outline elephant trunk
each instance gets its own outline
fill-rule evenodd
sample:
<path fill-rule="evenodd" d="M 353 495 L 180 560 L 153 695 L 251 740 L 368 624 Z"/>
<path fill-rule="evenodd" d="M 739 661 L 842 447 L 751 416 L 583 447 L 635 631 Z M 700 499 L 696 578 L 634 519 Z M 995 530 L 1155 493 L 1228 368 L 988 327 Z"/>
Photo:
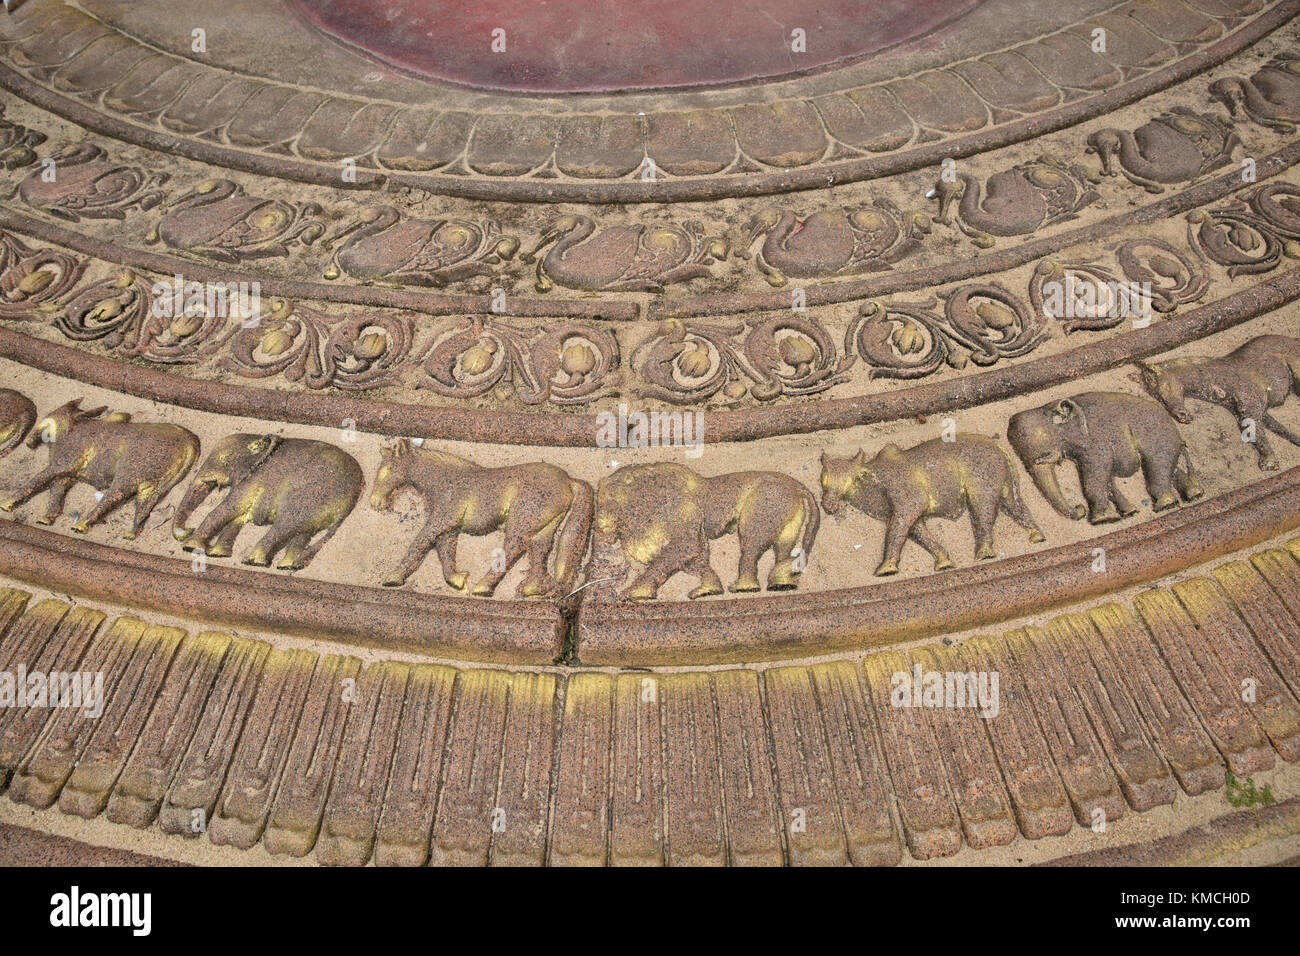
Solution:
<path fill-rule="evenodd" d="M 1034 484 L 1055 510 L 1063 516 L 1071 518 L 1076 517 L 1076 509 L 1068 504 L 1060 488 L 1056 473 L 1056 464 L 1052 462 L 1035 462 L 1030 466 L 1029 471 Z"/>
<path fill-rule="evenodd" d="M 187 525 L 188 520 L 195 510 L 201 506 L 218 484 L 214 481 L 196 477 L 187 492 L 174 515 L 172 521 L 174 537 L 178 540 L 184 541 L 192 535 L 192 530 Z"/>

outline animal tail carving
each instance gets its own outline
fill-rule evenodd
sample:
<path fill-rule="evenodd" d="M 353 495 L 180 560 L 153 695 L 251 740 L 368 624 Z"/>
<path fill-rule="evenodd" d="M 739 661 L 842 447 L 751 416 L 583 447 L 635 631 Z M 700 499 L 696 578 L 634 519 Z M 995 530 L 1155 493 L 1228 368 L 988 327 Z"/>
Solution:
<path fill-rule="evenodd" d="M 571 590 L 579 574 L 587 550 L 594 509 L 594 494 L 589 484 L 581 480 L 570 480 L 572 498 L 568 511 L 563 520 L 553 550 L 554 577 L 562 591 L 561 598 Z"/>
<path fill-rule="evenodd" d="M 3 457 L 23 443 L 33 423 L 25 419 L 12 425 L 12 431 L 6 436 L 0 432 L 0 457 Z"/>
<path fill-rule="evenodd" d="M 810 560 L 811 550 L 820 526 L 820 507 L 815 497 L 807 489 L 803 487 L 804 502 L 804 522 L 800 547 L 805 562 Z"/>
<path fill-rule="evenodd" d="M 186 476 L 197 459 L 200 449 L 196 440 L 188 440 L 185 444 L 181 455 L 172 471 L 166 476 L 160 484 L 159 498 L 167 493 Z"/>
<path fill-rule="evenodd" d="M 1019 481 L 1015 462 L 1005 448 L 998 444 L 999 449 L 1007 462 L 1006 480 L 1003 485 L 1001 496 L 1001 504 L 1012 517 L 1019 521 L 1023 517 L 1028 517 L 1032 522 L 1032 517 L 1025 505 L 1020 492 Z"/>

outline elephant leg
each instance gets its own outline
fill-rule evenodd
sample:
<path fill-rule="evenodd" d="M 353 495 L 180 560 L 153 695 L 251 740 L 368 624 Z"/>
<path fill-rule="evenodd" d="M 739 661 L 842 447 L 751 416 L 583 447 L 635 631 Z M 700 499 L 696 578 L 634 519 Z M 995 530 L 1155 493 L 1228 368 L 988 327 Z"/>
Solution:
<path fill-rule="evenodd" d="M 650 600 L 655 598 L 659 589 L 679 568 L 675 566 L 670 566 L 657 557 L 620 593 L 620 600 Z"/>
<path fill-rule="evenodd" d="M 333 536 L 350 512 L 340 516 L 335 520 L 318 535 L 313 538 L 309 537 L 298 558 L 298 569 L 306 567 Z M 279 566 L 283 568 L 285 566 L 283 562 Z"/>
<path fill-rule="evenodd" d="M 416 535 L 402 559 L 394 569 L 386 574 L 382 582 L 383 587 L 401 587 L 419 567 L 433 547 L 439 535 L 447 527 L 435 516 L 431 516 Z"/>
<path fill-rule="evenodd" d="M 91 526 L 100 522 L 109 514 L 130 498 L 133 491 L 131 487 L 112 484 L 102 495 L 90 512 L 72 525 L 72 531 L 79 533 L 86 533 Z"/>
<path fill-rule="evenodd" d="M 202 550 L 210 557 L 230 557 L 237 533 L 250 518 L 244 511 L 242 496 L 232 491 L 212 509 L 193 535 L 189 537 L 183 546 L 186 551 Z"/>
<path fill-rule="evenodd" d="M 305 530 L 288 538 L 280 547 L 281 554 L 280 559 L 276 564 L 276 568 L 280 570 L 293 571 L 301 570 L 308 562 L 306 555 L 312 544 L 315 533 L 309 530 Z M 269 555 L 274 558 L 274 551 Z"/>
<path fill-rule="evenodd" d="M 52 524 L 62 512 L 66 495 L 76 481 L 71 476 L 56 479 L 50 484 L 46 510 L 45 514 L 35 520 L 38 524 L 47 525 Z"/>
<path fill-rule="evenodd" d="M 763 554 L 770 545 L 770 539 L 760 535 L 757 529 L 748 528 L 738 531 L 738 539 L 740 550 L 738 566 L 738 578 L 730 590 L 734 593 L 747 593 L 759 591 L 761 587 L 758 577 L 758 563 Z"/>
<path fill-rule="evenodd" d="M 655 598 L 659 589 L 672 576 L 690 566 L 703 569 L 699 562 L 703 559 L 704 564 L 708 565 L 708 548 L 701 549 L 698 539 L 689 539 L 685 544 L 669 542 L 667 546 L 647 564 L 644 571 L 636 577 L 620 595 L 621 600 L 646 600 Z M 707 578 L 691 595 L 696 597 L 722 592 L 722 583 L 709 565 Z M 717 590 L 705 590 L 714 586 Z"/>
<path fill-rule="evenodd" d="M 925 549 L 934 559 L 935 563 L 934 568 L 936 572 L 950 569 L 955 566 L 942 544 L 929 528 L 924 519 L 920 519 L 914 525 L 908 536 L 914 541 Z"/>
<path fill-rule="evenodd" d="M 242 563 L 253 566 L 264 567 L 269 566 L 274 556 L 292 542 L 297 542 L 303 533 L 296 527 L 286 527 L 274 522 L 270 527 L 243 559 Z M 305 545 L 305 540 L 299 547 Z"/>
<path fill-rule="evenodd" d="M 994 545 L 994 531 L 998 507 L 998 496 L 996 492 L 984 491 L 977 497 L 968 496 L 970 518 L 975 544 L 975 560 L 989 560 L 997 557 Z"/>
<path fill-rule="evenodd" d="M 75 481 L 75 472 L 67 468 L 50 466 L 38 474 L 24 490 L 12 498 L 0 503 L 0 509 L 11 512 L 24 503 L 41 492 L 54 481 L 66 478 Z"/>
<path fill-rule="evenodd" d="M 905 511 L 895 508 L 891 513 L 887 524 L 886 535 L 882 559 L 875 572 L 878 577 L 897 573 L 903 544 L 910 535 L 913 527 L 922 518 L 923 508 L 917 507 Z"/>
<path fill-rule="evenodd" d="M 445 582 L 456 590 L 464 591 L 470 582 L 468 573 L 456 570 L 456 557 L 459 532 L 459 526 L 445 530 L 437 535 L 433 542 L 433 546 L 438 556 L 443 573 Z"/>
<path fill-rule="evenodd" d="M 1164 452 L 1154 453 L 1143 451 L 1141 457 L 1143 473 L 1153 510 L 1159 512 L 1177 505 L 1179 500 L 1173 486 L 1178 448 L 1171 453 Z"/>
<path fill-rule="evenodd" d="M 706 541 L 704 550 L 699 553 L 696 558 L 685 566 L 684 570 L 700 579 L 700 584 L 690 592 L 689 597 L 694 599 L 723 593 L 723 583 L 711 565 L 709 549 Z"/>
<path fill-rule="evenodd" d="M 529 541 L 518 529 L 508 525 L 503 540 L 504 560 L 499 568 L 494 563 L 473 587 L 472 594 L 476 596 L 487 597 L 492 595 L 500 582 L 529 548 Z M 533 596 L 537 591 L 525 596 Z M 530 566 L 530 578 L 533 570 Z M 543 568 L 545 559 L 543 556 Z M 520 590 L 522 596 L 522 584 Z"/>
<path fill-rule="evenodd" d="M 1080 472 L 1082 491 L 1089 508 L 1088 518 L 1091 523 L 1096 524 L 1117 521 L 1122 517 L 1116 507 L 1115 497 L 1118 493 L 1114 485 L 1113 474 L 1110 468 L 1095 464 L 1083 466 Z"/>
<path fill-rule="evenodd" d="M 206 556 L 220 558 L 229 557 L 233 552 L 234 545 L 240 532 L 249 519 L 241 515 L 237 515 L 234 519 L 216 531 L 206 546 Z M 202 550 L 205 546 L 194 538 L 183 547 L 186 551 Z"/>
<path fill-rule="evenodd" d="M 1204 491 L 1196 477 L 1192 463 L 1185 445 L 1180 447 L 1179 456 L 1183 463 L 1175 469 L 1174 480 L 1178 490 L 1184 501 L 1192 501 L 1204 496 Z"/>
<path fill-rule="evenodd" d="M 1136 513 L 1138 509 L 1136 505 L 1132 504 L 1120 490 L 1116 482 L 1112 478 L 1110 489 L 1110 498 L 1121 517 L 1127 517 Z"/>

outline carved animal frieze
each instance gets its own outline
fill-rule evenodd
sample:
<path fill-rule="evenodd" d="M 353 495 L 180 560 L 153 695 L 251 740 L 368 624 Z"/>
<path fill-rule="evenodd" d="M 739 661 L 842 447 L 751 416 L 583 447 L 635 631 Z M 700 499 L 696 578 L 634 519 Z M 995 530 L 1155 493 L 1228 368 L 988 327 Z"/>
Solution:
<path fill-rule="evenodd" d="M 851 458 L 837 459 L 822 454 L 822 506 L 830 516 L 838 514 L 846 503 L 887 524 L 883 555 L 876 576 L 897 574 L 904 542 L 910 538 L 933 556 L 936 572 L 955 566 L 943 545 L 926 524 L 927 517 L 959 518 L 968 512 L 975 535 L 975 559 L 995 559 L 994 529 L 999 512 L 1004 509 L 1015 522 L 1028 531 L 1030 542 L 1043 542 L 1044 537 L 1020 495 L 1018 481 L 1008 454 L 993 440 L 983 436 L 958 433 L 950 442 L 940 437 L 903 450 L 890 443 L 868 461 L 863 450 Z"/>
<path fill-rule="evenodd" d="M 565 596 L 575 588 L 589 544 L 593 496 L 589 484 L 571 478 L 557 466 L 539 463 L 493 468 L 483 467 L 447 453 L 415 445 L 406 439 L 384 450 L 371 488 L 370 505 L 380 512 L 392 511 L 394 498 L 405 489 L 414 490 L 424 505 L 424 523 L 402 560 L 384 577 L 383 586 L 400 587 L 419 567 L 431 550 L 436 551 L 446 583 L 461 592 L 470 586 L 470 574 L 457 569 L 456 554 L 459 534 L 481 536 L 503 531 L 503 557 L 491 565 L 473 585 L 471 594 L 490 597 L 507 573 L 526 553 L 529 568 L 517 591 L 520 597 Z"/>
<path fill-rule="evenodd" d="M 90 143 L 82 143 L 51 159 L 52 165 L 32 172 L 20 185 L 19 194 L 26 203 L 55 216 L 75 222 L 82 218 L 123 219 L 127 210 L 134 208 L 145 210 L 152 208 L 164 199 L 164 194 L 158 187 L 168 180 L 167 174 L 112 162 L 102 148 Z"/>
<path fill-rule="evenodd" d="M 187 551 L 201 551 L 208 557 L 229 557 L 241 530 L 247 523 L 270 528 L 242 560 L 246 565 L 267 566 L 279 555 L 278 568 L 291 571 L 306 567 L 351 512 L 363 488 L 363 473 L 353 457 L 332 444 L 313 440 L 238 433 L 221 439 L 200 465 L 173 519 L 173 533 Z M 195 531 L 186 525 L 194 511 L 217 490 L 225 493 Z"/>
<path fill-rule="evenodd" d="M 1063 516 L 1080 520 L 1086 515 L 1093 524 L 1115 521 L 1138 510 L 1120 493 L 1114 479 L 1129 477 L 1142 470 L 1154 512 L 1162 510 L 1202 496 L 1188 451 L 1171 415 L 1157 401 L 1120 392 L 1089 392 L 1014 414 L 1009 421 L 1008 438 L 1043 496 Z M 1056 477 L 1056 466 L 1069 459 L 1076 467 L 1087 507 L 1068 503 Z"/>
<path fill-rule="evenodd" d="M 1300 447 L 1300 435 L 1274 418 L 1269 410 L 1282 405 L 1289 395 L 1300 390 L 1300 339 L 1278 335 L 1264 335 L 1252 339 L 1222 358 L 1179 358 L 1157 363 L 1138 363 L 1140 374 L 1135 377 L 1180 422 L 1189 423 L 1194 419 L 1186 399 L 1196 399 L 1227 408 L 1243 432 L 1243 437 L 1254 444 L 1261 470 L 1276 470 L 1279 464 L 1267 433 L 1271 431 Z"/>
<path fill-rule="evenodd" d="M 1242 144 L 1230 121 L 1205 113 L 1197 113 L 1186 107 L 1174 107 L 1132 131 L 1109 128 L 1096 131 L 1088 136 L 1088 152 L 1098 154 L 1104 176 L 1115 176 L 1121 173 L 1132 182 L 1153 193 L 1162 192 L 1165 185 L 1187 182 L 1232 162 L 1233 150 Z"/>
<path fill-rule="evenodd" d="M 231 263 L 258 258 L 288 256 L 288 245 L 296 242 L 309 245 L 324 234 L 325 226 L 319 218 L 322 209 L 315 203 L 297 203 L 248 195 L 241 186 L 226 178 L 204 181 L 193 190 L 167 204 L 165 213 L 149 237 L 153 241 L 160 239 L 171 248 L 184 254 Z"/>
<path fill-rule="evenodd" d="M 9 389 L 0 389 L 0 457 L 6 456 L 22 443 L 35 422 L 37 410 L 35 404 L 23 394 Z"/>
<path fill-rule="evenodd" d="M 666 285 L 710 276 L 709 266 L 728 255 L 728 245 L 723 239 L 706 237 L 702 227 L 697 221 L 687 221 L 680 225 L 618 225 L 597 230 L 593 219 L 582 215 L 569 215 L 556 221 L 544 231 L 531 251 L 520 257 L 526 263 L 536 262 L 536 287 L 539 292 L 549 291 L 556 284 L 572 289 L 612 291 L 661 292 Z M 549 245 L 547 252 L 539 258 L 540 250 Z"/>
<path fill-rule="evenodd" d="M 934 222 L 954 225 L 982 249 L 992 246 L 996 237 L 1028 235 L 1044 227 L 1075 218 L 1080 210 L 1100 198 L 1093 184 L 1100 180 L 1094 173 L 1080 166 L 1067 164 L 1047 156 L 993 174 L 984 183 L 968 172 L 958 171 L 940 181 L 928 195 L 937 198 L 940 207 Z"/>
<path fill-rule="evenodd" d="M 629 564 L 642 568 L 620 594 L 621 599 L 646 600 L 655 598 L 660 588 L 679 571 L 698 577 L 700 583 L 690 594 L 691 599 L 723 593 L 723 584 L 710 562 L 710 542 L 732 532 L 737 533 L 740 551 L 738 574 L 732 592 L 759 591 L 758 563 L 768 551 L 774 551 L 775 563 L 767 579 L 768 590 L 793 589 L 807 564 L 820 522 L 816 499 L 801 483 L 786 475 L 765 471 L 733 473 L 704 478 L 689 468 L 672 462 L 623 466 L 602 480 L 597 488 L 596 548 L 602 552 L 618 549 Z"/>
<path fill-rule="evenodd" d="M 97 504 L 71 526 L 73 531 L 83 533 L 132 498 L 136 501 L 134 523 L 125 538 L 135 538 L 142 530 L 155 505 L 187 474 L 199 454 L 199 439 L 188 430 L 173 424 L 132 422 L 130 414 L 114 413 L 101 418 L 107 407 L 83 411 L 80 398 L 63 405 L 38 422 L 27 442 L 32 449 L 46 443 L 49 453 L 49 464 L 18 493 L 0 504 L 1 509 L 11 511 L 48 488 L 49 494 L 47 510 L 36 522 L 50 525 L 62 512 L 66 494 L 77 482 L 89 484 L 99 492 Z"/>
<path fill-rule="evenodd" d="M 748 393 L 762 402 L 784 395 L 816 394 L 848 379 L 846 373 L 856 359 L 851 354 L 840 355 L 833 337 L 819 321 L 799 313 L 784 313 L 727 324 L 668 319 L 661 323 L 655 334 L 638 346 L 631 362 L 644 381 L 639 390 L 644 396 L 678 404 L 701 402 L 721 392 L 727 399 L 736 400 Z"/>
<path fill-rule="evenodd" d="M 784 286 L 789 278 L 828 278 L 888 269 L 896 262 L 919 249 L 921 236 L 930 232 L 930 224 L 922 213 L 903 214 L 892 202 L 883 199 L 872 205 L 849 209 L 822 210 L 801 219 L 789 208 L 772 208 L 754 217 L 749 226 L 751 244 L 761 236 L 765 237 L 754 262 L 774 287 Z"/>
<path fill-rule="evenodd" d="M 519 248 L 518 238 L 502 234 L 497 223 L 489 220 L 479 223 L 457 219 L 404 219 L 393 206 L 379 206 L 367 210 L 323 244 L 325 248 L 337 247 L 327 277 L 336 278 L 340 269 L 351 277 L 365 281 L 387 280 L 401 283 L 439 287 L 461 279 L 490 274 L 495 266 L 512 258 Z"/>
<path fill-rule="evenodd" d="M 1295 133 L 1296 124 L 1300 122 L 1300 54 L 1281 53 L 1270 60 L 1249 78 L 1229 77 L 1216 80 L 1208 86 L 1211 97 L 1223 103 L 1235 119 L 1243 113 L 1253 121 L 1287 134 Z"/>
<path fill-rule="evenodd" d="M 19 169 L 36 162 L 35 148 L 45 142 L 47 138 L 45 134 L 3 118 L 5 107 L 0 103 L 0 166 L 7 170 Z"/>
<path fill-rule="evenodd" d="M 419 384 L 449 397 L 470 398 L 492 391 L 501 401 L 514 395 L 527 406 L 549 401 L 558 404 L 587 403 L 607 393 L 620 363 L 618 340 L 609 330 L 589 323 L 564 322 L 528 329 L 476 317 L 468 318 L 433 343 L 423 367 L 428 377 Z"/>

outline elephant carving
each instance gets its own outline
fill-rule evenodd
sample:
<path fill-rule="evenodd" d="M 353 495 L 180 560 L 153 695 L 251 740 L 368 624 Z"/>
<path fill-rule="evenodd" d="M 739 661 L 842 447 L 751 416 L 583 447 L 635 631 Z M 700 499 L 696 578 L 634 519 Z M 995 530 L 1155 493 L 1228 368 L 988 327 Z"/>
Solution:
<path fill-rule="evenodd" d="M 20 445 L 36 421 L 36 408 L 33 402 L 21 393 L 7 389 L 0 389 L 0 457 L 4 457 Z"/>
<path fill-rule="evenodd" d="M 136 503 L 133 527 L 124 537 L 132 540 L 141 532 L 155 505 L 188 473 L 200 450 L 199 438 L 185 428 L 167 423 L 133 423 L 129 414 L 116 413 L 100 418 L 106 407 L 82 411 L 79 398 L 60 407 L 38 422 L 27 443 L 33 449 L 45 442 L 49 450 L 49 464 L 19 495 L 0 503 L 2 509 L 9 512 L 47 488 L 49 492 L 47 511 L 36 522 L 49 525 L 62 513 L 66 493 L 78 482 L 89 484 L 100 492 L 96 506 L 72 525 L 72 530 L 82 534 L 132 497 Z"/>
<path fill-rule="evenodd" d="M 326 244 L 325 249 L 346 238 L 346 242 L 336 252 L 333 267 L 326 277 L 335 278 L 340 268 L 350 276 L 365 281 L 385 279 L 403 283 L 440 287 L 457 280 L 491 274 L 493 266 L 513 257 L 519 246 L 518 238 L 503 235 L 495 222 L 476 223 L 453 219 L 432 220 L 416 219 L 403 220 L 397 210 L 389 205 L 366 210 L 358 220 L 345 227 Z"/>
<path fill-rule="evenodd" d="M 1152 395 L 1159 400 L 1179 422 L 1190 423 L 1193 417 L 1186 404 L 1186 398 L 1198 399 L 1230 409 L 1240 427 L 1251 429 L 1260 469 L 1276 470 L 1279 464 L 1266 430 L 1273 432 L 1300 447 L 1300 436 L 1276 420 L 1269 410 L 1282 405 L 1290 394 L 1300 388 L 1300 340 L 1283 335 L 1263 335 L 1249 341 L 1226 356 L 1219 358 L 1181 358 L 1153 364 L 1139 363 L 1140 374 L 1133 377 Z"/>
<path fill-rule="evenodd" d="M 648 600 L 656 597 L 660 588 L 675 574 L 682 571 L 700 578 L 700 585 L 690 592 L 691 599 L 723 593 L 723 584 L 710 563 L 710 541 L 735 531 L 740 549 L 738 576 L 732 592 L 759 591 L 758 562 L 770 549 L 776 560 L 766 582 L 769 590 L 793 590 L 809 558 L 820 522 L 816 499 L 802 484 L 788 476 L 772 472 L 739 472 L 704 478 L 676 462 L 623 466 L 599 482 L 596 524 L 600 542 L 618 542 L 626 559 L 644 568 L 620 594 L 620 599 Z"/>
<path fill-rule="evenodd" d="M 558 220 L 545 230 L 532 250 L 520 257 L 526 263 L 536 262 L 536 290 L 547 293 L 555 284 L 574 289 L 612 291 L 661 292 L 665 285 L 710 276 L 709 264 L 728 255 L 728 246 L 724 240 L 706 238 L 698 221 L 689 221 L 681 225 L 619 225 L 596 231 L 594 221 L 587 216 L 571 215 Z M 552 243 L 552 247 L 539 259 L 539 250 Z"/>
<path fill-rule="evenodd" d="M 1229 77 L 1216 80 L 1209 85 L 1209 94 L 1227 107 L 1235 119 L 1243 112 L 1253 121 L 1288 134 L 1295 132 L 1296 124 L 1300 123 L 1300 54 L 1282 53 L 1270 60 L 1247 80 L 1237 77 Z"/>
<path fill-rule="evenodd" d="M 1098 154 L 1104 176 L 1116 176 L 1121 172 L 1132 182 L 1153 193 L 1163 192 L 1164 185 L 1185 182 L 1231 163 L 1233 150 L 1242 144 L 1230 121 L 1183 107 L 1175 107 L 1132 131 L 1109 128 L 1096 131 L 1088 137 L 1088 152 Z"/>
<path fill-rule="evenodd" d="M 297 241 L 308 246 L 324 233 L 325 226 L 317 217 L 322 211 L 316 203 L 295 203 L 246 195 L 242 187 L 230 180 L 218 179 L 203 182 L 192 191 L 169 204 L 163 218 L 147 239 L 156 242 L 159 238 L 168 246 L 183 253 L 232 263 L 255 258 L 288 256 L 288 244 Z"/>
<path fill-rule="evenodd" d="M 126 210 L 133 208 L 148 210 L 165 198 L 158 186 L 166 182 L 168 174 L 115 163 L 108 159 L 105 151 L 95 144 L 83 143 L 53 159 L 53 178 L 47 178 L 45 169 L 33 171 L 20 185 L 19 194 L 26 203 L 61 218 L 75 222 L 82 218 L 124 219 Z"/>
<path fill-rule="evenodd" d="M 968 511 L 975 536 L 975 558 L 979 560 L 995 558 L 994 531 L 999 510 L 1004 508 L 1013 520 L 1029 532 L 1029 541 L 1036 543 L 1046 540 L 1020 496 L 1018 481 L 1009 456 L 993 439 L 973 434 L 956 434 L 952 441 L 933 439 L 903 451 L 891 442 L 869 461 L 862 450 L 853 458 L 837 459 L 822 455 L 822 506 L 829 515 L 837 515 L 846 503 L 887 524 L 883 556 L 874 574 L 881 576 L 897 574 L 903 545 L 909 537 L 933 556 L 937 572 L 954 566 L 945 548 L 925 524 L 928 517 L 955 519 Z"/>
<path fill-rule="evenodd" d="M 750 245 L 761 235 L 765 237 L 755 263 L 773 287 L 781 287 L 791 278 L 824 278 L 884 270 L 920 247 L 920 236 L 930 232 L 930 224 L 922 213 L 902 214 L 892 203 L 882 199 L 874 205 L 848 210 L 841 209 L 816 212 L 801 220 L 789 208 L 772 208 L 757 216 L 750 223 Z"/>
<path fill-rule="evenodd" d="M 994 236 L 1004 237 L 1031 234 L 1040 228 L 1075 218 L 1080 209 L 1100 199 L 1093 186 L 1100 178 L 1084 167 L 1068 165 L 1048 156 L 993 174 L 984 185 L 969 173 L 957 172 L 951 180 L 943 179 L 926 195 L 939 198 L 939 213 L 934 222 L 951 224 L 954 202 L 956 206 L 956 226 L 979 247 L 988 248 L 994 244 Z"/>
<path fill-rule="evenodd" d="M 240 433 L 222 438 L 199 467 L 173 519 L 173 535 L 187 551 L 202 551 L 207 557 L 228 557 L 244 524 L 270 527 L 243 560 L 245 564 L 266 567 L 280 553 L 279 569 L 292 571 L 306 567 L 351 512 L 363 488 L 363 473 L 353 457 L 332 444 L 313 440 Z M 191 515 L 214 491 L 228 490 L 195 531 L 186 525 Z"/>
<path fill-rule="evenodd" d="M 1115 478 L 1127 478 L 1142 470 L 1154 512 L 1178 505 L 1179 495 L 1187 502 L 1203 496 L 1187 449 L 1172 417 L 1160 404 L 1148 398 L 1117 392 L 1091 392 L 1016 413 L 1009 421 L 1008 438 L 1043 496 L 1063 516 L 1079 520 L 1086 515 L 1093 524 L 1116 521 L 1137 511 L 1115 486 Z M 1087 507 L 1067 503 L 1056 477 L 1056 466 L 1067 459 L 1075 464 Z"/>
<path fill-rule="evenodd" d="M 450 454 L 413 445 L 409 440 L 401 440 L 393 447 L 384 449 L 371 491 L 370 506 L 379 511 L 391 511 L 394 497 L 404 489 L 415 489 L 425 505 L 425 522 L 400 564 L 384 578 L 383 586 L 402 586 L 432 549 L 437 551 L 446 583 L 458 590 L 466 590 L 470 575 L 456 569 L 456 548 L 459 534 L 482 536 L 501 530 L 504 535 L 504 560 L 498 561 L 472 586 L 474 596 L 491 596 L 511 567 L 527 553 L 529 561 L 528 573 L 519 586 L 520 597 L 567 596 L 576 584 L 588 547 L 594 497 L 590 486 L 553 465 L 538 463 L 494 468 L 482 467 Z"/>

